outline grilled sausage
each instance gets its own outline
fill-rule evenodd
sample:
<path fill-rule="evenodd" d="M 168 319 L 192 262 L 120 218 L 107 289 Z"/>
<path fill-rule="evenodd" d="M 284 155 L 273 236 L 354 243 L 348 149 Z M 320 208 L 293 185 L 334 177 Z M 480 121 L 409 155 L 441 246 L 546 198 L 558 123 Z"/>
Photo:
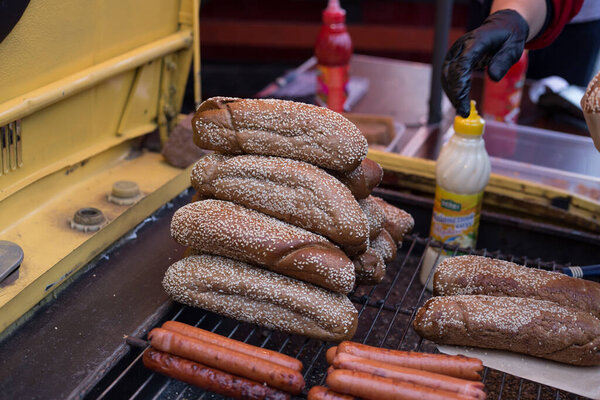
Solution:
<path fill-rule="evenodd" d="M 303 367 L 302 362 L 292 357 L 270 350 L 251 345 L 232 339 L 192 326 L 176 321 L 167 321 L 162 326 L 162 328 L 201 340 L 217 345 L 271 362 L 300 372 Z"/>
<path fill-rule="evenodd" d="M 222 371 L 207 367 L 201 364 L 159 351 L 150 347 L 144 353 L 142 359 L 145 367 L 170 377 L 224 396 L 230 397 L 236 399 L 256 399 L 289 400 L 291 396 L 280 391 L 256 382 L 243 378 L 238 377 Z"/>
<path fill-rule="evenodd" d="M 365 358 L 384 362 L 404 367 L 412 368 L 471 380 L 481 380 L 479 372 L 483 370 L 483 364 L 479 359 L 462 356 L 453 356 L 441 354 L 433 354 L 401 351 L 379 348 L 348 341 L 344 341 L 338 345 L 337 353 L 346 353 Z"/>
<path fill-rule="evenodd" d="M 217 368 L 227 372 L 253 380 L 293 394 L 298 394 L 303 390 L 305 383 L 302 375 L 298 371 L 267 361 L 187 336 L 160 328 L 155 328 L 148 335 L 152 346 L 159 350 L 204 364 L 210 367 Z"/>
<path fill-rule="evenodd" d="M 329 348 L 326 353 L 326 359 L 328 363 L 328 364 L 332 365 L 337 352 L 337 346 L 335 346 L 330 348 Z"/>
<path fill-rule="evenodd" d="M 486 399 L 485 387 L 483 383 L 420 370 L 388 364 L 378 361 L 363 358 L 344 353 L 336 354 L 333 364 L 336 369 L 346 369 L 368 373 L 382 377 L 415 384 L 437 389 L 456 393 L 472 397 L 478 399 Z"/>
<path fill-rule="evenodd" d="M 461 395 L 454 393 L 429 388 L 409 383 L 401 382 L 391 379 L 377 376 L 362 372 L 341 369 L 337 369 L 327 376 L 326 383 L 333 390 L 341 393 L 359 397 L 368 400 L 378 400 L 382 399 L 391 400 L 437 400 L 460 399 L 473 399 L 472 397 Z"/>
<path fill-rule="evenodd" d="M 322 386 L 315 386 L 310 389 L 307 396 L 307 400 L 353 400 L 355 397 L 334 392 Z"/>

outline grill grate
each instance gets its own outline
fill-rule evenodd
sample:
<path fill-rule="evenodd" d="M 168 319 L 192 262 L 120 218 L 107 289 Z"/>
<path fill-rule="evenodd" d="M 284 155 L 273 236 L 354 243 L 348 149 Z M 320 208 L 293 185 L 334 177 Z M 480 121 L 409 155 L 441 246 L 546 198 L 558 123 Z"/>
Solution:
<path fill-rule="evenodd" d="M 408 235 L 395 261 L 388 266 L 388 271 L 383 282 L 376 286 L 359 286 L 349 295 L 359 312 L 359 325 L 353 341 L 380 347 L 429 352 L 437 352 L 435 344 L 418 336 L 410 327 L 418 308 L 431 296 L 419 282 L 419 270 L 423 261 L 425 248 L 429 245 L 442 249 L 439 245 L 417 235 Z M 280 352 L 300 359 L 304 365 L 304 375 L 307 384 L 302 396 L 297 398 L 305 398 L 310 387 L 324 383 L 328 366 L 325 359 L 325 351 L 334 344 L 284 333 L 271 331 L 249 324 L 225 318 L 200 309 L 183 306 L 179 306 L 163 318 L 184 322 L 232 338 Z M 145 369 L 141 361 L 142 349 L 130 348 L 123 362 L 114 367 L 86 398 L 111 399 L 220 399 L 221 397 Z M 485 367 L 483 378 L 490 399 L 579 399 L 575 395 Z M 519 263 L 531 267 L 555 270 L 565 265 L 502 254 L 499 250 L 490 254 L 487 250 L 470 250 L 442 247 L 455 254 L 459 252 L 489 256 Z"/>

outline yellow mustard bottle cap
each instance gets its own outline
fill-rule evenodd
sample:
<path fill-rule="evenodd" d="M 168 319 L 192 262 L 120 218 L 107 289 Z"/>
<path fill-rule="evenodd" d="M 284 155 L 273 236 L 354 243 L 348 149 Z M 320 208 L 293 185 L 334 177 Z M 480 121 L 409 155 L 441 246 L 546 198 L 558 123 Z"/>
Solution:
<path fill-rule="evenodd" d="M 482 135 L 483 133 L 485 122 L 483 118 L 479 115 L 476 109 L 476 104 L 474 100 L 471 100 L 470 105 L 470 113 L 468 117 L 464 118 L 460 116 L 456 116 L 454 122 L 454 131 L 460 134 L 469 135 Z"/>

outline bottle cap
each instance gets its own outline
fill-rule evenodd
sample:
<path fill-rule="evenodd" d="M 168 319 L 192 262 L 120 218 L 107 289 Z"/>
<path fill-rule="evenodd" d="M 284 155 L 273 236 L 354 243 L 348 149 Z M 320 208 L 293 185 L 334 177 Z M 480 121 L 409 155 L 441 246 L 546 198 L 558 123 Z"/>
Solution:
<path fill-rule="evenodd" d="M 339 0 L 329 0 L 327 8 L 323 11 L 322 16 L 324 24 L 337 24 L 345 22 L 345 17 L 346 13 L 344 9 L 342 9 L 339 3 Z"/>
<path fill-rule="evenodd" d="M 454 122 L 454 131 L 460 134 L 477 136 L 478 135 L 482 135 L 483 133 L 485 122 L 483 118 L 479 115 L 476 109 L 476 104 L 474 100 L 471 100 L 470 105 L 471 106 L 469 115 L 466 119 L 460 116 L 456 116 Z"/>

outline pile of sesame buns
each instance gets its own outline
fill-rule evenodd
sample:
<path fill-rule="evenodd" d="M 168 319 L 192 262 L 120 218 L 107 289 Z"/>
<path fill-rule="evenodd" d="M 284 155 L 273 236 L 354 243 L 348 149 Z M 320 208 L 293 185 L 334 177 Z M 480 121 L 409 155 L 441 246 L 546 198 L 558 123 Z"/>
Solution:
<path fill-rule="evenodd" d="M 377 284 L 385 275 L 385 263 L 392 260 L 405 235 L 415 223 L 409 214 L 371 195 L 372 190 L 381 182 L 383 171 L 378 164 L 366 158 L 368 144 L 358 128 L 341 115 L 325 108 L 282 100 L 243 99 L 216 97 L 201 103 L 192 120 L 195 144 L 200 148 L 215 151 L 196 162 L 190 180 L 196 192 L 193 202 L 177 210 L 172 219 L 171 234 L 177 242 L 189 248 L 188 256 L 172 265 L 166 273 L 163 283 L 165 290 L 177 301 L 241 320 L 270 328 L 331 341 L 350 339 L 356 330 L 358 312 L 346 295 L 358 284 Z"/>
<path fill-rule="evenodd" d="M 482 347 L 513 351 L 569 364 L 583 366 L 600 365 L 600 284 L 554 272 L 521 266 L 510 262 L 484 257 L 470 255 L 449 258 L 441 262 L 434 275 L 434 297 L 428 300 L 417 313 L 413 326 L 421 336 L 439 343 Z"/>

